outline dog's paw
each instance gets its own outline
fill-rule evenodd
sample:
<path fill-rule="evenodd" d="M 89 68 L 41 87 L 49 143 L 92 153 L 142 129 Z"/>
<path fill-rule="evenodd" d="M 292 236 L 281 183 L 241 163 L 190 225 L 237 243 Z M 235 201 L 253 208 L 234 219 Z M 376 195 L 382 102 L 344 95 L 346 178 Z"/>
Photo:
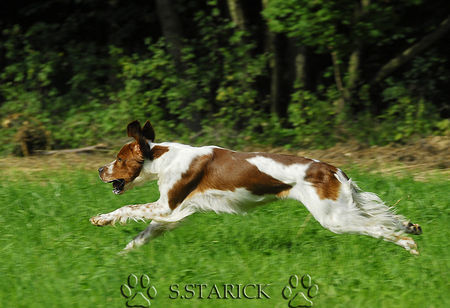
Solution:
<path fill-rule="evenodd" d="M 113 226 L 114 222 L 113 219 L 106 214 L 101 214 L 90 218 L 90 222 L 94 225 L 99 226 L 104 226 L 112 224 Z"/>
<path fill-rule="evenodd" d="M 288 307 L 294 308 L 299 307 L 312 307 L 313 305 L 312 299 L 318 294 L 319 288 L 317 284 L 313 284 L 311 278 L 308 274 L 304 274 L 299 282 L 298 275 L 292 275 L 289 279 L 289 283 L 284 287 L 282 291 L 282 295 L 285 300 L 289 300 Z"/>
<path fill-rule="evenodd" d="M 416 235 L 418 235 L 422 234 L 422 229 L 420 225 L 411 223 L 412 222 L 405 222 L 404 224 L 405 232 L 408 233 Z"/>
<path fill-rule="evenodd" d="M 126 284 L 121 285 L 120 290 L 123 297 L 127 299 L 126 304 L 127 307 L 150 307 L 151 303 L 150 301 L 156 297 L 157 293 L 156 288 L 152 285 L 148 276 L 144 274 L 138 279 L 136 275 L 130 274 L 128 277 Z"/>

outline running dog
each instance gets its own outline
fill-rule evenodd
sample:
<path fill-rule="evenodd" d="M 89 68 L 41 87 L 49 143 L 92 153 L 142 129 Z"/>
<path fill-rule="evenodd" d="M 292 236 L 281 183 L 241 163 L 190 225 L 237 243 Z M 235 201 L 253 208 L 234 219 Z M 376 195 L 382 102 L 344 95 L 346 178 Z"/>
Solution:
<path fill-rule="evenodd" d="M 145 243 L 166 231 L 174 228 L 179 221 L 196 212 L 203 211 L 213 211 L 217 213 L 245 213 L 257 206 L 279 199 L 293 199 L 302 203 L 323 227 L 335 233 L 355 233 L 367 235 L 395 243 L 413 254 L 419 254 L 417 246 L 412 238 L 404 236 L 404 233 L 421 234 L 422 230 L 419 225 L 411 223 L 402 216 L 398 215 L 373 193 L 361 191 L 358 187 L 343 171 L 329 164 L 312 159 L 288 155 L 254 152 L 244 153 L 213 146 L 195 147 L 177 143 L 155 143 L 155 132 L 148 120 L 142 128 L 138 120 L 128 124 L 127 133 L 134 141 L 124 145 L 114 161 L 98 169 L 101 180 L 106 183 L 112 183 L 114 194 L 121 194 L 139 184 L 158 179 L 160 199 L 151 203 L 125 206 L 106 214 L 101 214 L 90 219 L 91 223 L 98 226 L 113 225 L 117 222 L 125 223 L 129 220 L 151 220 L 149 226 L 126 245 L 124 250 L 128 251 Z"/>

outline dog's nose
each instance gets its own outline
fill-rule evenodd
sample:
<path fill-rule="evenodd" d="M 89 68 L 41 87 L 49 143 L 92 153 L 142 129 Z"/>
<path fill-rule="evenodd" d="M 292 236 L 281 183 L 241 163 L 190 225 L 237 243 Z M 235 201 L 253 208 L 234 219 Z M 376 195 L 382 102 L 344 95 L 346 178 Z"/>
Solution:
<path fill-rule="evenodd" d="M 100 173 L 103 171 L 104 167 L 100 167 L 98 170 L 99 174 Z"/>

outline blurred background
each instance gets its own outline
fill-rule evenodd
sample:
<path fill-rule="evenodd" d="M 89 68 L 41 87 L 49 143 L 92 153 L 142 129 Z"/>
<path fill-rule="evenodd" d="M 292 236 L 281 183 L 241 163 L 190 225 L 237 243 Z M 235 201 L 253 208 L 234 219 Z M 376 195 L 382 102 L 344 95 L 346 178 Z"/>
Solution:
<path fill-rule="evenodd" d="M 207 1 L 177 0 L 107 1 L 61 0 L 17 1 L 0 2 L 0 154 L 29 155 L 38 150 L 81 147 L 125 137 L 124 126 L 131 120 L 151 120 L 156 130 L 158 140 L 175 140 L 195 144 L 211 143 L 239 148 L 250 144 L 286 148 L 325 148 L 350 139 L 368 145 L 381 145 L 395 142 L 404 144 L 424 136 L 449 134 L 450 34 L 450 2 L 445 0 L 426 1 L 422 0 L 377 1 L 365 0 L 262 0 L 258 1 L 214 0 Z"/>

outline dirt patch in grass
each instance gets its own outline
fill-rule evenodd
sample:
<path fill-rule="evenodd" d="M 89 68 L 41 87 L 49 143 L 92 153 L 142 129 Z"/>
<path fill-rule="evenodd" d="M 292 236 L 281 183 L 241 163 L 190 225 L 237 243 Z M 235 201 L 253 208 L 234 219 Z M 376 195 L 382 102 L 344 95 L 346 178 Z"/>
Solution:
<path fill-rule="evenodd" d="M 450 136 L 433 136 L 408 144 L 367 147 L 355 142 L 340 144 L 325 150 L 288 150 L 281 148 L 247 147 L 244 151 L 263 151 L 275 153 L 284 153 L 318 159 L 330 163 L 343 169 L 354 168 L 372 173 L 380 173 L 385 175 L 406 176 L 412 176 L 417 180 L 424 181 L 431 178 L 441 177 L 445 180 L 450 180 Z M 0 158 L 0 173 L 5 176 L 19 172 L 30 176 L 47 171 L 52 172 L 63 170 L 87 170 L 96 173 L 99 167 L 113 160 L 115 155 L 114 151 L 86 154 L 60 154 L 26 157 L 22 158 L 9 156 Z"/>
<path fill-rule="evenodd" d="M 356 142 L 351 142 L 343 144 L 339 144 L 331 148 L 324 150 L 307 150 L 287 151 L 279 148 L 269 149 L 264 149 L 270 152 L 292 154 L 318 159 L 342 168 L 355 168 L 372 173 L 380 173 L 386 175 L 406 176 L 407 175 L 413 176 L 417 180 L 426 180 L 432 177 L 443 176 L 447 181 L 450 177 L 450 136 L 431 136 L 408 144 L 402 145 L 395 144 L 384 146 L 376 146 L 368 147 Z"/>

